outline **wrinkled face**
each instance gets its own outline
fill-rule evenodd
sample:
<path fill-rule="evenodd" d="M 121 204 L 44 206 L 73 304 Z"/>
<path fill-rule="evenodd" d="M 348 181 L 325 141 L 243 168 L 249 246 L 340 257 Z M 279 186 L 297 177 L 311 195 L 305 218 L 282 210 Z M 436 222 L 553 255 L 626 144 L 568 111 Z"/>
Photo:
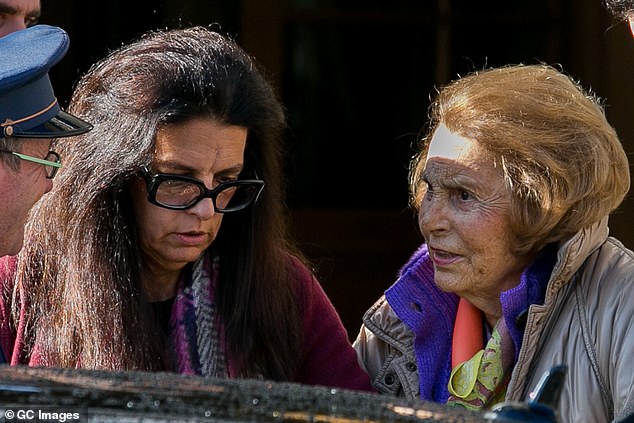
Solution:
<path fill-rule="evenodd" d="M 150 169 L 151 174 L 165 173 L 189 176 L 202 180 L 210 190 L 223 182 L 237 179 L 243 167 L 247 133 L 245 128 L 234 126 L 228 126 L 206 118 L 194 118 L 182 123 L 168 125 L 158 130 L 156 138 L 156 153 Z M 181 270 L 187 263 L 194 261 L 209 247 L 216 237 L 221 226 L 223 215 L 215 212 L 211 198 L 205 198 L 191 208 L 184 210 L 170 210 L 151 204 L 147 199 L 147 191 L 144 181 L 138 180 L 132 184 L 133 202 L 140 246 L 144 265 L 154 273 L 167 273 Z"/>
<path fill-rule="evenodd" d="M 6 162 L 0 160 L 0 256 L 17 254 L 23 246 L 24 227 L 29 211 L 42 195 L 52 189 L 52 179 L 46 179 L 45 166 L 20 159 L 18 171 L 10 168 Z M 50 147 L 50 141 L 44 140 L 34 140 L 28 139 L 23 142 L 21 153 L 38 158 L 45 159 Z M 6 155 L 10 153 L 0 153 Z"/>
<path fill-rule="evenodd" d="M 36 24 L 40 14 L 40 0 L 0 0 L 0 37 Z"/>
<path fill-rule="evenodd" d="M 435 271 L 435 282 L 439 288 L 465 298 L 485 312 L 490 309 L 493 315 L 499 306 L 499 293 L 513 287 L 519 283 L 521 273 L 530 261 L 530 257 L 513 255 L 515 241 L 510 222 L 511 196 L 505 186 L 501 172 L 490 155 L 475 142 L 450 132 L 445 126 L 441 125 L 436 131 L 431 141 L 422 180 L 427 186 L 427 191 L 420 204 L 419 225 L 427 243 Z"/>

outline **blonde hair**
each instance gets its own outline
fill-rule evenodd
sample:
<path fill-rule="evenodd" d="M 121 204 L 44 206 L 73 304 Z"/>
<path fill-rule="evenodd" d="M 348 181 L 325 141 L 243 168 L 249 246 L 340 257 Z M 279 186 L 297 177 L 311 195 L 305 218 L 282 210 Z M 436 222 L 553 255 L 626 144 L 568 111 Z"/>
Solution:
<path fill-rule="evenodd" d="M 491 153 L 502 169 L 506 185 L 512 196 L 511 217 L 512 227 L 519 243 L 518 254 L 536 251 L 548 243 L 559 241 L 600 220 L 619 206 L 629 189 L 630 183 L 628 159 L 614 129 L 608 122 L 599 99 L 587 92 L 568 76 L 547 65 L 516 65 L 477 72 L 457 80 L 441 89 L 431 107 L 431 119 L 428 133 L 421 141 L 420 151 L 413 159 L 410 175 L 411 204 L 417 209 L 425 192 L 425 184 L 421 183 L 429 141 L 440 124 L 444 125 L 453 133 L 475 141 Z"/>

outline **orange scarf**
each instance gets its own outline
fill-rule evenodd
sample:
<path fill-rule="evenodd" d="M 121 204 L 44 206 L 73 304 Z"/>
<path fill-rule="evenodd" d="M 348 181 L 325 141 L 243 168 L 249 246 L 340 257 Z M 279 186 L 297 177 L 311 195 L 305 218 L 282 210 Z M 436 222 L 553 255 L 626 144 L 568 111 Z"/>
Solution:
<path fill-rule="evenodd" d="M 483 327 L 482 312 L 466 300 L 460 297 L 455 321 L 452 340 L 452 358 L 451 367 L 454 368 L 459 364 L 471 359 L 476 353 L 484 348 L 483 337 Z"/>

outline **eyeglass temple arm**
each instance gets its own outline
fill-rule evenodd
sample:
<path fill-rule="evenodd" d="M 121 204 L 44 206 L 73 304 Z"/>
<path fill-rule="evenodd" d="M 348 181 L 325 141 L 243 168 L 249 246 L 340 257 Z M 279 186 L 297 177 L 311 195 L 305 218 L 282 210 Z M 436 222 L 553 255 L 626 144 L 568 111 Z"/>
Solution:
<path fill-rule="evenodd" d="M 34 157 L 15 152 L 11 153 L 15 155 L 21 159 L 28 161 L 34 162 L 40 164 L 53 167 L 60 168 L 62 167 L 62 164 L 58 162 L 54 162 L 47 160 L 41 159 Z"/>

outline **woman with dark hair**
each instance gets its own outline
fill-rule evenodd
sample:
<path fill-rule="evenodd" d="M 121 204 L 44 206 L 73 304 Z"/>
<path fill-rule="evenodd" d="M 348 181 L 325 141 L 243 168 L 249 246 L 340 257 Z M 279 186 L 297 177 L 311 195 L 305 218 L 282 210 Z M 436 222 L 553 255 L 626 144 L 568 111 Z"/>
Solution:
<path fill-rule="evenodd" d="M 281 139 L 286 126 L 283 108 L 254 62 L 233 42 L 214 32 L 200 27 L 151 33 L 98 61 L 80 81 L 71 100 L 70 110 L 94 123 L 94 131 L 72 143 L 72 148 L 59 147 L 66 160 L 54 189 L 35 209 L 28 224 L 24 253 L 14 262 L 7 262 L 4 279 L 15 285 L 16 342 L 1 345 L 15 364 L 121 370 L 167 370 L 213 377 L 251 377 L 370 390 L 369 380 L 359 365 L 337 313 L 287 237 L 282 168 Z"/>
<path fill-rule="evenodd" d="M 434 401 L 472 409 L 484 409 L 503 401 L 524 401 L 543 375 L 554 366 L 564 365 L 568 367 L 557 412 L 562 422 L 606 422 L 624 417 L 634 409 L 634 254 L 609 234 L 608 217 L 620 204 L 631 186 L 628 158 L 598 99 L 586 92 L 568 76 L 549 66 L 519 66 L 484 70 L 462 77 L 440 89 L 432 104 L 430 126 L 413 162 L 410 181 L 411 200 L 418 213 L 419 227 L 425 242 L 402 269 L 399 278 L 365 315 L 355 346 L 376 388 L 381 392 Z"/>

